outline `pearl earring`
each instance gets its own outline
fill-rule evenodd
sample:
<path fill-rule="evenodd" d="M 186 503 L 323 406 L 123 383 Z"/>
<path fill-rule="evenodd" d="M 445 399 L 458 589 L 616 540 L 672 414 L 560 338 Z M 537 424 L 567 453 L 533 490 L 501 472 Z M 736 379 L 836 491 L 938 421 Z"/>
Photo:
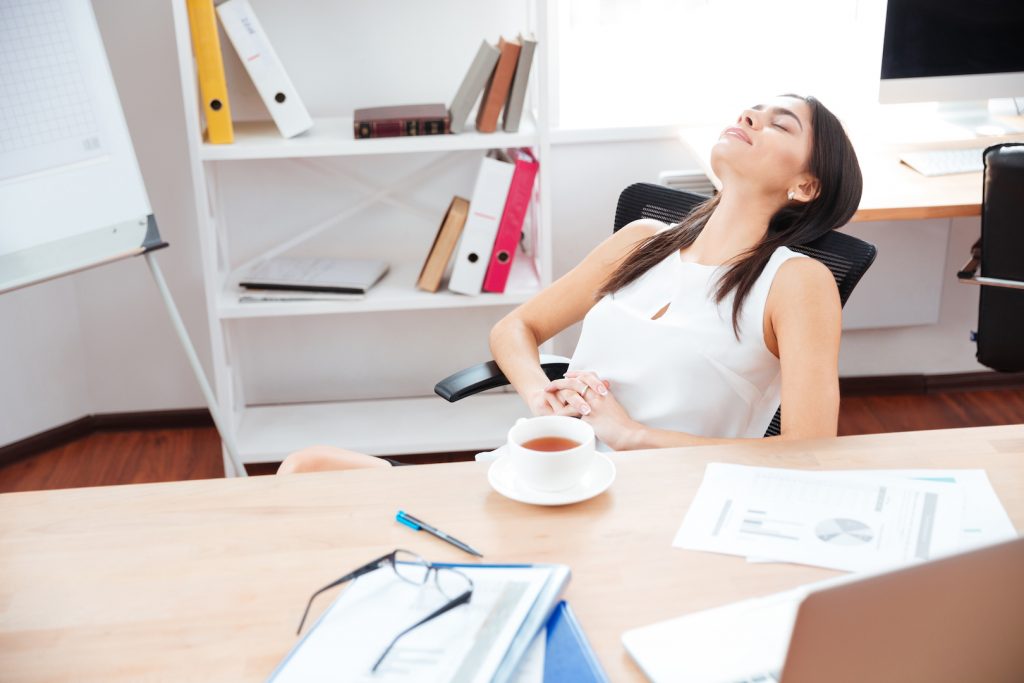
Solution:
<path fill-rule="evenodd" d="M 795 192 L 791 190 L 790 190 L 787 195 L 789 200 L 793 200 L 795 196 Z"/>

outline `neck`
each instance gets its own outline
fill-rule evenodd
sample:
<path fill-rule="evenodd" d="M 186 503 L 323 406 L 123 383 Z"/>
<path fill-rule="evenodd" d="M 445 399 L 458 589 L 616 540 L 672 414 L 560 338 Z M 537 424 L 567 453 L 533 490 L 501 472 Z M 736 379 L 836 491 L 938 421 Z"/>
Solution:
<path fill-rule="evenodd" d="M 702 231 L 687 251 L 693 260 L 703 263 L 714 264 L 726 263 L 760 243 L 766 234 L 771 217 L 780 208 L 778 199 L 744 188 L 730 187 L 728 191 L 722 191 L 719 202 Z"/>

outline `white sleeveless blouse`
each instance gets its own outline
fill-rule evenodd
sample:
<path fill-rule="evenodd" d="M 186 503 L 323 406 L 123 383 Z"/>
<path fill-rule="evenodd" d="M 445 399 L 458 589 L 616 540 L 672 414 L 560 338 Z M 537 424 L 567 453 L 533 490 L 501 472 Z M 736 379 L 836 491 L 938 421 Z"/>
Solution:
<path fill-rule="evenodd" d="M 677 250 L 630 285 L 602 298 L 584 317 L 582 332 L 568 369 L 592 372 L 609 381 L 614 396 L 634 420 L 650 427 L 718 438 L 762 438 L 781 400 L 781 361 L 767 349 L 763 335 L 764 306 L 776 272 L 787 259 L 805 256 L 782 246 L 775 251 L 746 298 L 740 316 L 740 339 L 736 338 L 732 324 L 733 291 L 717 305 L 712 297 L 723 268 L 683 261 Z M 668 303 L 668 310 L 656 320 L 651 318 Z"/>

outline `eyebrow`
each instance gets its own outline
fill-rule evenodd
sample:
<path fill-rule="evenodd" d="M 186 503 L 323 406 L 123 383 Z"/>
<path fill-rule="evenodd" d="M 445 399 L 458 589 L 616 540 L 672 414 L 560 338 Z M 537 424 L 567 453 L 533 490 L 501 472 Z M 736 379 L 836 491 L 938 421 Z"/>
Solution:
<path fill-rule="evenodd" d="M 774 106 L 768 109 L 773 114 L 788 115 L 795 119 L 802 132 L 803 126 L 798 116 L 792 111 L 786 108 Z M 759 111 L 765 110 L 765 105 L 758 104 L 752 107 L 752 109 Z"/>

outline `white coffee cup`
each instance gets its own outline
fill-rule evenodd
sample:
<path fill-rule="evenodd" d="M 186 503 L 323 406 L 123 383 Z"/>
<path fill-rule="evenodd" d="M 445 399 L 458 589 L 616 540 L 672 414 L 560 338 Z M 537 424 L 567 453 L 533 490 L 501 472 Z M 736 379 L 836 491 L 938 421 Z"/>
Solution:
<path fill-rule="evenodd" d="M 595 437 L 593 429 L 589 424 L 578 419 L 565 416 L 541 416 L 519 419 L 508 433 L 507 455 L 510 459 L 510 467 L 516 478 L 529 488 L 540 491 L 551 492 L 568 489 L 579 483 L 590 466 L 595 453 Z M 526 442 L 543 437 L 554 437 L 572 440 L 580 445 L 565 450 L 549 451 L 535 450 L 522 446 Z"/>

